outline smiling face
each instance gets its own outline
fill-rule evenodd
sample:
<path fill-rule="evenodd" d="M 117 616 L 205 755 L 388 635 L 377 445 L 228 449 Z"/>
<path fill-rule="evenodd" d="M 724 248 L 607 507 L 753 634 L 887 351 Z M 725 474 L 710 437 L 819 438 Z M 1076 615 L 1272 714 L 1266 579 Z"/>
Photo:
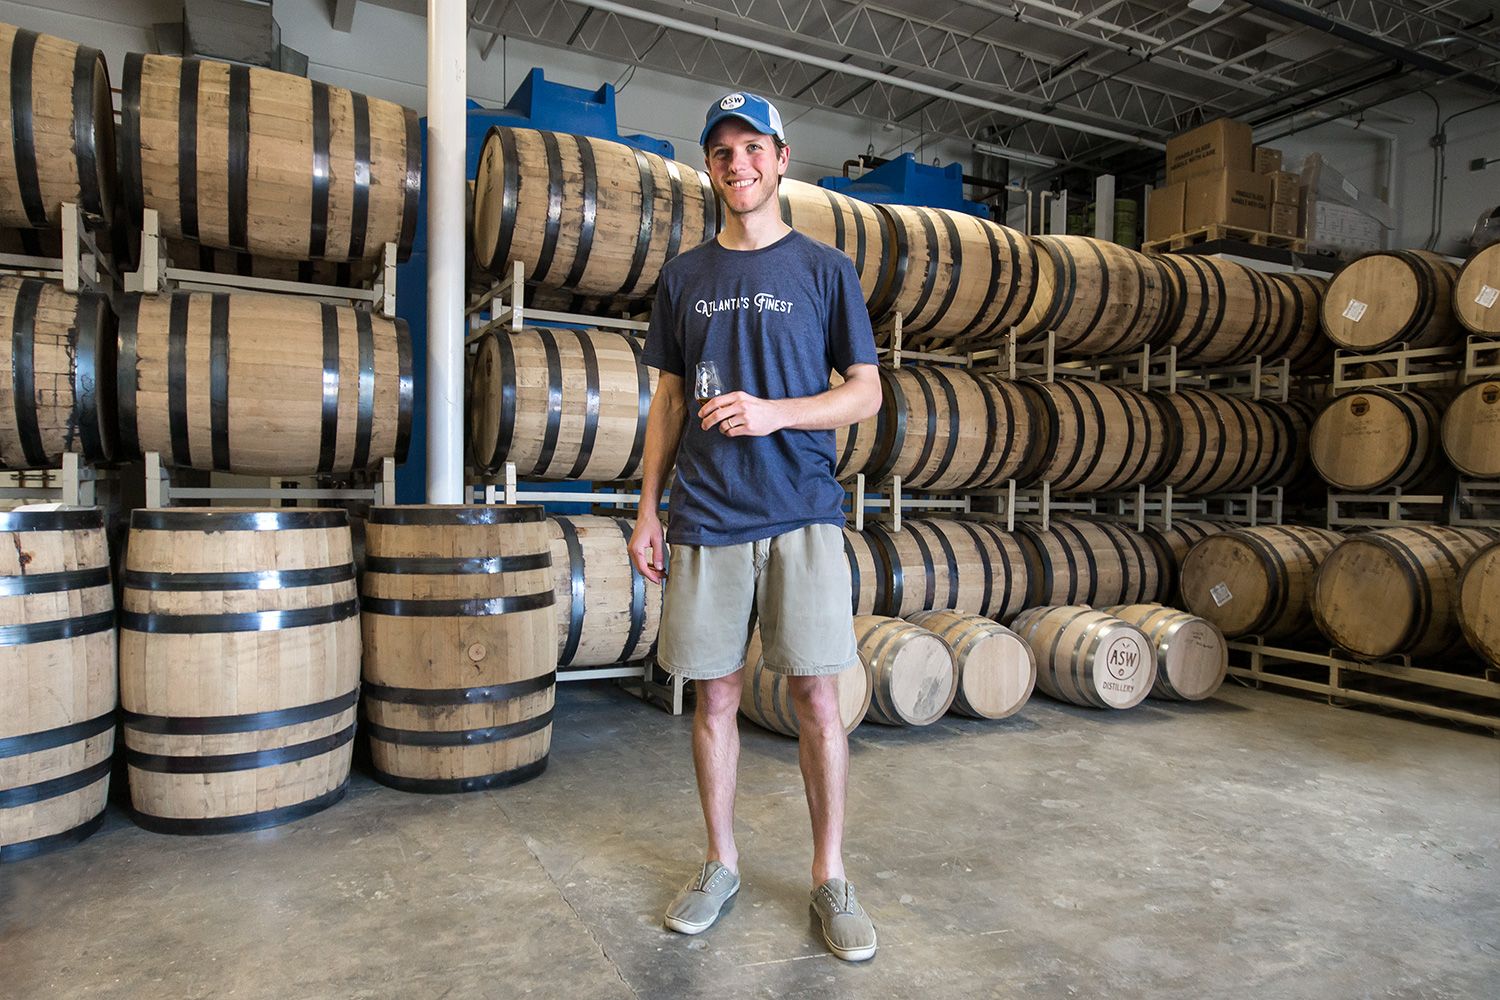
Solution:
<path fill-rule="evenodd" d="M 705 150 L 708 173 L 714 190 L 728 211 L 742 217 L 767 209 L 780 214 L 775 201 L 779 182 L 789 165 L 789 146 L 778 148 L 773 136 L 760 133 L 740 118 L 728 118 L 716 126 L 710 134 Z"/>

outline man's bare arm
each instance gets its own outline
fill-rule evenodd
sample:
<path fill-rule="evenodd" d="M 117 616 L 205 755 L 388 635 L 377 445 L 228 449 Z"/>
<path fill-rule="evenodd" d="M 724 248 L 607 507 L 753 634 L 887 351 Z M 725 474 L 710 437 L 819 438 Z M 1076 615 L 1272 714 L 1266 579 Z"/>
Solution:
<path fill-rule="evenodd" d="M 658 508 L 677 454 L 686 420 L 684 381 L 682 376 L 661 372 L 648 415 L 641 465 L 642 483 L 637 522 L 629 544 L 631 558 L 638 571 L 654 582 L 660 583 L 665 565 L 665 546 Z"/>
<path fill-rule="evenodd" d="M 845 374 L 843 383 L 813 396 L 773 400 L 760 399 L 743 392 L 730 392 L 709 401 L 699 410 L 699 418 L 705 431 L 717 427 L 727 436 L 763 436 L 782 429 L 816 430 L 835 429 L 855 423 L 874 415 L 880 409 L 882 392 L 877 365 L 858 364 L 850 367 Z"/>

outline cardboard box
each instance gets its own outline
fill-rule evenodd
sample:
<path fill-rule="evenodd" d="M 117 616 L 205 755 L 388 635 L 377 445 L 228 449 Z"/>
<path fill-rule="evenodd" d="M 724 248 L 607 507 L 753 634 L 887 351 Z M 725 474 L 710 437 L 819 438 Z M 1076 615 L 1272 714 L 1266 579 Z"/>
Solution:
<path fill-rule="evenodd" d="M 1272 203 L 1297 207 L 1300 203 L 1301 182 L 1300 174 L 1289 172 L 1279 171 L 1270 175 L 1272 179 Z"/>
<path fill-rule="evenodd" d="M 1255 173 L 1272 174 L 1281 171 L 1283 158 L 1282 151 L 1271 147 L 1256 146 L 1254 150 L 1254 158 L 1253 165 Z"/>
<path fill-rule="evenodd" d="M 1388 204 L 1368 191 L 1363 191 L 1318 154 L 1310 154 L 1304 163 L 1301 174 L 1302 185 L 1307 189 L 1307 198 L 1318 203 L 1336 203 L 1356 209 L 1363 215 L 1375 220 L 1386 229 L 1394 228 L 1394 213 Z"/>
<path fill-rule="evenodd" d="M 1296 204 L 1273 203 L 1270 208 L 1270 232 L 1274 234 L 1296 238 L 1299 234 L 1299 210 Z"/>
<path fill-rule="evenodd" d="M 1264 232 L 1268 230 L 1271 193 L 1271 178 L 1246 170 L 1225 170 L 1187 180 L 1184 207 L 1185 232 L 1216 224 Z"/>
<path fill-rule="evenodd" d="M 1151 191 L 1147 201 L 1146 240 L 1165 239 L 1184 232 L 1185 183 L 1175 183 L 1160 186 Z"/>
<path fill-rule="evenodd" d="M 1253 157 L 1250 126 L 1238 122 L 1222 118 L 1169 139 L 1166 148 L 1166 182 L 1173 183 L 1187 180 L 1191 177 L 1231 170 L 1252 171 Z"/>
<path fill-rule="evenodd" d="M 1378 220 L 1350 206 L 1330 201 L 1321 201 L 1308 194 L 1301 217 L 1302 231 L 1310 246 L 1343 250 L 1373 251 L 1385 249 L 1386 229 Z"/>

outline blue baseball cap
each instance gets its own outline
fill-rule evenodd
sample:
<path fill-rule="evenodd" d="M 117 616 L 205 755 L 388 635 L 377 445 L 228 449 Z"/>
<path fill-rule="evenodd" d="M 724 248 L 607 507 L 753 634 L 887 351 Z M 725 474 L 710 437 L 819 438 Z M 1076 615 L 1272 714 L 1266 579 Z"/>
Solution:
<path fill-rule="evenodd" d="M 765 98 L 748 92 L 735 92 L 725 96 L 710 106 L 700 138 L 700 146 L 706 146 L 710 133 L 716 125 L 727 118 L 740 118 L 760 133 L 773 135 L 783 143 L 787 142 L 779 111 Z"/>

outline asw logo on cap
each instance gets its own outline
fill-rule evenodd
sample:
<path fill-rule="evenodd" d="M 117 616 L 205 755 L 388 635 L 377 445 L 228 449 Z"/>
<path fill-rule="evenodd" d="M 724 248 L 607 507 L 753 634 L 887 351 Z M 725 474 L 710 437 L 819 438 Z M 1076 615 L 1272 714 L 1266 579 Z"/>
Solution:
<path fill-rule="evenodd" d="M 731 111 L 740 108 L 745 104 L 746 100 L 745 96 L 740 93 L 736 93 L 727 96 L 721 100 L 719 107 L 724 110 Z"/>

